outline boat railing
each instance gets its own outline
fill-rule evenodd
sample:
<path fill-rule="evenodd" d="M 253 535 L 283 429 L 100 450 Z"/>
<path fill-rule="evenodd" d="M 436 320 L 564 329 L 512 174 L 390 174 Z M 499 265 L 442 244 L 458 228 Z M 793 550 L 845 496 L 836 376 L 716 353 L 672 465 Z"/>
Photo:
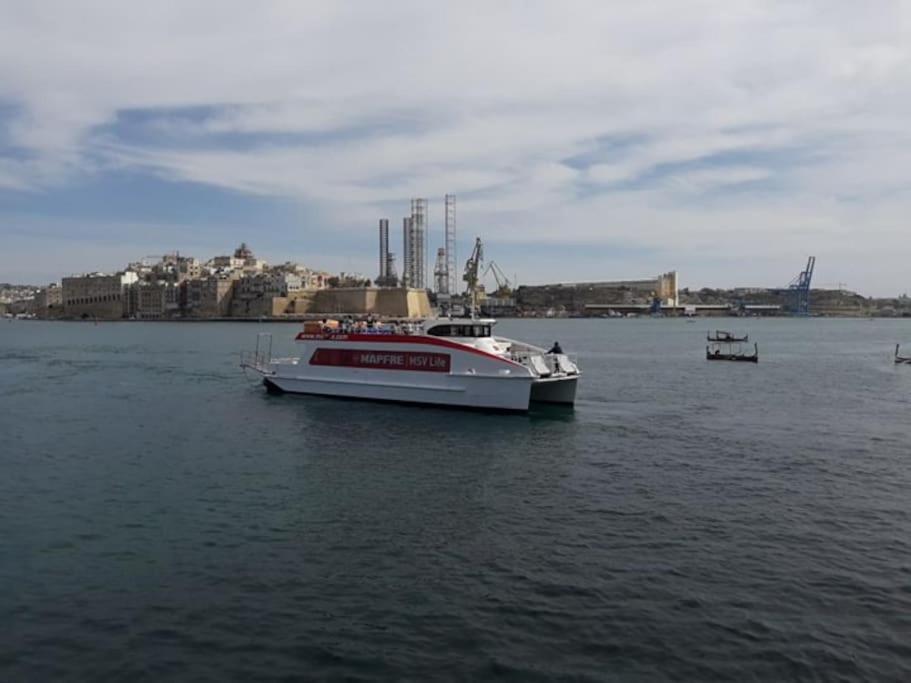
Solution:
<path fill-rule="evenodd" d="M 253 350 L 254 351 L 242 351 L 240 355 L 240 366 L 243 368 L 249 368 L 262 373 L 269 372 L 270 356 L 265 352 Z"/>
<path fill-rule="evenodd" d="M 264 374 L 270 372 L 269 365 L 273 362 L 272 355 L 272 337 L 271 333 L 257 333 L 256 345 L 253 351 L 241 351 L 240 364 L 242 368 L 249 368 Z"/>
<path fill-rule="evenodd" d="M 523 350 L 512 350 L 510 354 L 511 360 L 531 369 L 538 375 L 543 377 L 550 376 L 578 374 L 579 371 L 576 357 L 566 354 L 555 354 L 547 353 L 542 350 L 529 351 Z"/>

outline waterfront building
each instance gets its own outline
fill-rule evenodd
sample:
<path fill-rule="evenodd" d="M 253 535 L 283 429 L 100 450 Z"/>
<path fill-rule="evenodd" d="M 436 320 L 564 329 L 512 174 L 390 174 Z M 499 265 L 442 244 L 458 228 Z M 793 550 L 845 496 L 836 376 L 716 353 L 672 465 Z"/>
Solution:
<path fill-rule="evenodd" d="M 43 318 L 51 318 L 63 316 L 63 297 L 62 288 L 56 283 L 51 283 L 46 287 L 41 289 L 36 293 L 33 304 L 33 311 L 36 316 Z"/>
<path fill-rule="evenodd" d="M 64 314 L 68 317 L 84 318 L 115 319 L 126 317 L 130 311 L 130 296 L 129 287 L 139 280 L 137 274 L 132 271 L 124 271 L 112 275 L 97 273 L 67 277 L 62 279 L 62 297 Z"/>
<path fill-rule="evenodd" d="M 140 281 L 131 286 L 130 291 L 131 296 L 129 316 L 142 320 L 153 320 L 177 317 L 180 310 L 180 287 L 177 283 L 166 281 Z"/>
<path fill-rule="evenodd" d="M 212 275 L 205 278 L 185 281 L 181 286 L 186 290 L 182 300 L 185 312 L 190 317 L 225 317 L 230 315 L 233 290 L 237 277 L 222 275 Z"/>
<path fill-rule="evenodd" d="M 304 289 L 304 279 L 297 273 L 284 270 L 273 270 L 269 272 L 246 275 L 237 280 L 235 284 L 231 306 L 232 316 L 239 317 L 256 317 L 273 315 L 272 299 L 286 297 Z"/>

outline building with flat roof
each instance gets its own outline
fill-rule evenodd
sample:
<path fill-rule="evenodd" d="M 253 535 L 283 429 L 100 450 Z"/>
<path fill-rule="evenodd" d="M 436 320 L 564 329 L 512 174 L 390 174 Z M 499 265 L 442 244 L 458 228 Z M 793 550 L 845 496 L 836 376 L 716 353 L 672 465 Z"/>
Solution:
<path fill-rule="evenodd" d="M 130 286 L 139 280 L 137 274 L 131 270 L 110 275 L 98 273 L 67 277 L 62 279 L 62 298 L 64 315 L 68 317 L 79 318 L 118 319 L 130 315 Z"/>
<path fill-rule="evenodd" d="M 184 310 L 187 316 L 200 318 L 215 317 L 226 317 L 230 315 L 236 277 L 218 276 L 214 275 L 201 279 L 185 281 L 182 285 L 185 289 L 185 294 L 182 300 L 184 304 Z"/>
<path fill-rule="evenodd" d="M 55 318 L 63 315 L 63 298 L 62 287 L 55 283 L 51 283 L 46 287 L 39 290 L 34 297 L 33 306 L 33 311 L 35 315 L 41 318 Z"/>

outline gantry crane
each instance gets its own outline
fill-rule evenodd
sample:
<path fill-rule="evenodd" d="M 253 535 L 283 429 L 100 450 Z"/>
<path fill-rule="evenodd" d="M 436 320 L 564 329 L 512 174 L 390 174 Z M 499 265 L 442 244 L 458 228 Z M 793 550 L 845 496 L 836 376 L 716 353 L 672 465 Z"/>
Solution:
<path fill-rule="evenodd" d="M 793 293 L 793 311 L 795 315 L 802 316 L 807 316 L 810 312 L 810 289 L 813 273 L 815 266 L 815 256 L 810 256 L 805 269 L 799 273 L 789 285 L 788 290 Z"/>

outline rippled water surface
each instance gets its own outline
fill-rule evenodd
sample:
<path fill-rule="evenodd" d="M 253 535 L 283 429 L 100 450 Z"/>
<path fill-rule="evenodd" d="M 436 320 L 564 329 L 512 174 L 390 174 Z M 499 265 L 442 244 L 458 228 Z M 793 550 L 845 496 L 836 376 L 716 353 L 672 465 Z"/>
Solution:
<path fill-rule="evenodd" d="M 0 681 L 397 679 L 616 680 L 911 680 L 911 367 L 894 367 L 890 355 L 897 341 L 911 346 L 911 321 L 784 320 L 726 321 L 760 342 L 760 364 L 705 363 L 705 325 L 673 320 L 501 321 L 502 334 L 576 352 L 585 374 L 575 412 L 545 410 L 506 416 L 268 394 L 238 371 L 236 352 L 263 330 L 275 333 L 276 353 L 292 352 L 294 325 L 0 322 Z"/>

